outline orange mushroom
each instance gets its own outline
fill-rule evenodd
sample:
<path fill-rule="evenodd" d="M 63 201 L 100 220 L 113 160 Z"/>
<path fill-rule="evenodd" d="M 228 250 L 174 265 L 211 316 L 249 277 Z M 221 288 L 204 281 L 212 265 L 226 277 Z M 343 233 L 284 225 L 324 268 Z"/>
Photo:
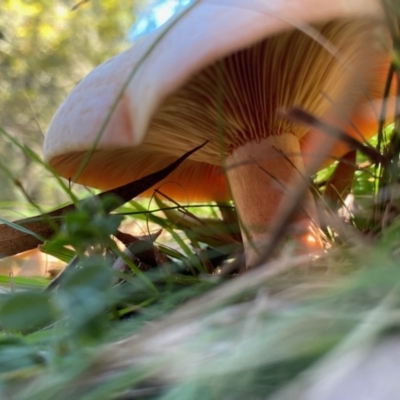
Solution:
<path fill-rule="evenodd" d="M 162 191 L 178 200 L 201 201 L 233 199 L 242 223 L 247 265 L 251 266 L 259 262 L 259 251 L 269 236 L 269 228 L 279 208 L 291 194 L 290 183 L 306 173 L 302 151 L 310 158 L 316 150 L 315 143 L 320 132 L 308 132 L 307 128 L 282 118 L 278 110 L 299 106 L 316 116 L 333 122 L 341 129 L 366 120 L 369 126 L 371 117 L 365 110 L 371 98 L 379 98 L 384 84 L 382 69 L 388 65 L 387 54 L 381 46 L 386 37 L 379 0 L 201 0 L 183 15 L 169 22 L 125 52 L 100 65 L 78 84 L 58 110 L 47 133 L 44 148 L 45 159 L 63 176 L 83 184 L 104 189 L 113 188 L 158 170 L 197 145 L 208 140 L 208 144 L 196 153 L 167 179 L 180 185 L 164 185 Z M 318 225 L 315 203 L 308 192 L 294 219 L 303 231 L 295 236 L 309 249 L 322 247 L 316 229 Z M 81 164 L 98 137 L 97 147 L 82 171 L 76 176 Z M 342 156 L 348 150 L 339 143 L 329 156 Z M 117 105 L 103 131 L 102 126 L 116 99 Z M 134 74 L 119 99 L 117 95 L 134 69 Z M 367 137 L 375 131 L 374 123 L 372 129 L 362 130 Z M 349 133 L 361 140 L 354 129 Z"/>

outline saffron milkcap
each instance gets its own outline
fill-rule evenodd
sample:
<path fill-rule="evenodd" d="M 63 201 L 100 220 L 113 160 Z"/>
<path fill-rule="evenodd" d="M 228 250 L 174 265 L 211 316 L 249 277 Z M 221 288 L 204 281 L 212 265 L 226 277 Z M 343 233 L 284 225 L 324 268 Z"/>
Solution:
<path fill-rule="evenodd" d="M 369 101 L 381 98 L 388 66 L 387 53 L 382 45 L 386 38 L 380 1 L 375 0 L 202 0 L 182 12 L 129 49 L 97 67 L 77 85 L 58 110 L 51 123 L 44 143 L 44 157 L 61 175 L 86 185 L 106 189 L 116 187 L 162 168 L 198 144 L 208 141 L 207 145 L 185 162 L 166 179 L 177 184 L 163 186 L 163 191 L 178 200 L 201 201 L 234 199 L 242 225 L 247 258 L 256 264 L 257 256 L 251 248 L 259 249 L 268 237 L 268 229 L 278 208 L 291 192 L 287 188 L 292 178 L 306 173 L 307 160 L 317 150 L 314 145 L 319 134 L 282 118 L 278 110 L 299 106 L 317 117 L 328 119 L 360 141 L 376 132 L 375 108 L 368 109 Z M 318 224 L 312 196 L 308 193 L 295 221 L 302 221 L 306 238 L 320 247 L 320 243 L 314 228 Z M 328 162 L 349 150 L 339 142 L 326 157 Z M 78 176 L 79 166 L 98 138 L 96 148 Z M 104 128 L 106 118 L 116 101 L 116 107 Z M 122 94 L 118 97 L 133 70 L 133 75 Z"/>

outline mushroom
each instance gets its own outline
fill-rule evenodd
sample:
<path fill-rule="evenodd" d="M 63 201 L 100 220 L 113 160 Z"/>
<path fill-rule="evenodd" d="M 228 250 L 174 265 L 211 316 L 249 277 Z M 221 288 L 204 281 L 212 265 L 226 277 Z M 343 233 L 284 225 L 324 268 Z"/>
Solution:
<path fill-rule="evenodd" d="M 178 200 L 199 201 L 224 201 L 233 198 L 241 223 L 247 266 L 259 263 L 259 254 L 279 209 L 292 192 L 290 183 L 306 176 L 306 166 L 322 134 L 282 118 L 278 111 L 297 106 L 344 129 L 351 127 L 349 134 L 361 141 L 376 132 L 377 122 L 371 118 L 376 110 L 368 110 L 369 100 L 380 98 L 385 82 L 384 70 L 388 67 L 387 56 L 381 44 L 385 37 L 379 0 L 202 0 L 127 50 L 97 67 L 77 85 L 61 106 L 51 122 L 44 144 L 44 157 L 59 174 L 82 184 L 104 189 L 113 188 L 160 169 L 200 143 L 208 141 L 207 145 L 188 159 L 162 186 L 162 191 Z M 294 219 L 300 231 L 294 236 L 306 249 L 321 248 L 315 204 L 311 193 L 307 193 Z M 332 161 L 349 150 L 339 143 L 324 160 Z M 357 128 L 357 123 L 362 125 L 362 137 Z M 91 150 L 90 158 L 80 167 Z"/>

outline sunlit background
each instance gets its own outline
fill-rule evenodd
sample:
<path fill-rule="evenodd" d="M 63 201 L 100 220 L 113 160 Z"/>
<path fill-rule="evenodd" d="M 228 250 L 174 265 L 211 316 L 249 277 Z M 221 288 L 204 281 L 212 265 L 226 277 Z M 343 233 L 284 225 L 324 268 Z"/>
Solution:
<path fill-rule="evenodd" d="M 152 1 L 147 1 L 144 6 L 136 8 L 135 13 L 137 15 L 137 19 L 134 25 L 129 32 L 129 37 L 131 41 L 136 41 L 142 37 L 158 28 L 170 19 L 174 15 L 195 1 L 193 0 L 156 0 Z"/>
<path fill-rule="evenodd" d="M 0 111 L 0 126 L 21 144 L 27 146 L 41 156 L 42 147 L 44 136 L 51 119 L 58 107 L 75 85 L 95 67 L 112 56 L 126 49 L 141 38 L 167 21 L 170 17 L 190 4 L 191 0 L 137 1 L 127 0 L 38 0 L 34 2 L 27 2 L 23 0 L 2 0 L 0 6 L 0 70 L 1 74 L 0 87 L 1 106 Z M 0 144 L 0 176 L 1 188 L 0 195 L 1 217 L 19 218 L 36 212 L 35 207 L 30 206 L 29 202 L 37 203 L 46 208 L 51 208 L 67 200 L 48 172 L 19 149 L 17 145 L 4 137 Z M 16 208 L 16 202 L 23 206 Z"/>

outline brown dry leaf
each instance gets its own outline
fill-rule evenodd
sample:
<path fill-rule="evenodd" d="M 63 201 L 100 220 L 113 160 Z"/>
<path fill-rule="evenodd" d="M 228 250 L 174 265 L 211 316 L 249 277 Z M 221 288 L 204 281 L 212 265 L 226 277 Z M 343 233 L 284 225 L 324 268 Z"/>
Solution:
<path fill-rule="evenodd" d="M 73 203 L 66 206 L 45 214 L 40 215 L 6 224 L 0 224 L 0 259 L 9 256 L 35 248 L 45 240 L 51 237 L 59 226 L 61 218 L 53 219 L 59 217 L 66 212 L 74 210 L 76 207 Z M 112 209 L 106 210 L 110 212 L 139 195 L 165 178 L 181 164 L 188 157 L 207 143 L 206 142 L 186 153 L 168 166 L 154 173 L 114 189 L 99 194 L 83 200 L 81 202 L 90 201 L 96 199 L 100 200 L 106 196 L 112 194 L 121 200 L 117 203 L 113 203 Z"/>

